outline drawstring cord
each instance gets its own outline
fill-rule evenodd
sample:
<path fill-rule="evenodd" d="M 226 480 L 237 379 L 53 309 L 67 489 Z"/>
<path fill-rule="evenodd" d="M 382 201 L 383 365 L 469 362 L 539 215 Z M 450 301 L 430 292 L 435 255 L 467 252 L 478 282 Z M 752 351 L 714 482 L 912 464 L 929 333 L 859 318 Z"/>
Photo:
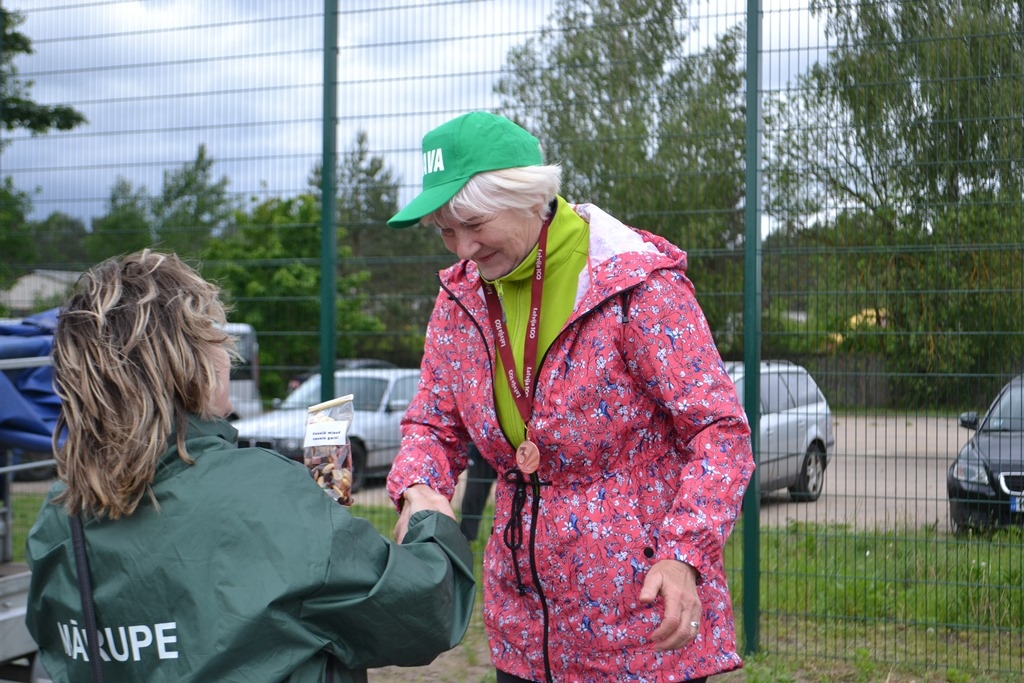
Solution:
<path fill-rule="evenodd" d="M 509 524 L 505 528 L 503 538 L 506 547 L 511 551 L 513 568 L 515 572 L 517 588 L 520 595 L 525 595 L 526 588 L 523 582 L 519 566 L 517 550 L 521 549 L 523 540 L 522 515 L 527 496 L 527 480 L 519 469 L 514 469 L 505 473 L 505 479 L 514 486 L 511 508 L 511 516 Z M 535 496 L 535 504 L 539 502 Z"/>
<path fill-rule="evenodd" d="M 541 486 L 546 486 L 549 482 L 542 482 L 536 473 L 531 474 L 529 481 L 518 468 L 505 473 L 505 479 L 514 486 L 510 515 L 510 523 L 505 527 L 503 538 L 505 545 L 511 552 L 518 590 L 521 596 L 526 593 L 526 587 L 523 582 L 518 562 L 518 556 L 517 551 L 521 549 L 523 544 L 523 513 L 526 503 L 528 482 L 533 494 L 533 499 L 531 509 L 534 522 L 531 526 L 529 550 L 532 568 L 535 564 L 533 560 L 535 552 L 536 528 L 536 521 L 538 517 L 541 497 Z"/>
<path fill-rule="evenodd" d="M 528 552 L 531 575 L 541 605 L 543 618 L 543 654 L 545 670 L 545 679 L 548 683 L 552 682 L 549 647 L 549 618 L 547 605 L 537 569 L 535 552 L 537 521 L 539 517 L 541 497 L 541 488 L 550 482 L 542 482 L 535 471 L 528 480 L 518 468 L 505 473 L 505 479 L 515 487 L 513 494 L 509 524 L 505 527 L 503 538 L 505 545 L 511 552 L 519 595 L 526 595 L 526 588 L 520 571 L 517 551 L 522 548 L 523 536 L 523 511 L 525 507 L 527 495 L 527 484 L 529 483 L 533 498 L 531 507 L 532 515 Z"/>

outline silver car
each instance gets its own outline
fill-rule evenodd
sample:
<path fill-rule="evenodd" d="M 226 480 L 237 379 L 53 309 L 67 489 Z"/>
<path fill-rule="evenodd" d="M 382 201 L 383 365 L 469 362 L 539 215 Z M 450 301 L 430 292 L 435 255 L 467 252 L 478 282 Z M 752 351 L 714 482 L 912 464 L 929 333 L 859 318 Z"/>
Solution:
<path fill-rule="evenodd" d="M 353 464 L 353 493 L 361 488 L 369 477 L 386 476 L 398 451 L 400 442 L 400 420 L 416 392 L 420 373 L 419 369 L 364 369 L 335 371 L 333 396 L 353 395 L 355 411 L 349 433 Z M 320 374 L 315 374 L 307 379 L 272 410 L 258 417 L 240 420 L 233 423 L 239 434 L 238 447 L 266 447 L 298 461 L 303 461 L 303 445 L 309 406 L 321 403 Z"/>
<path fill-rule="evenodd" d="M 805 368 L 787 361 L 763 361 L 760 365 L 760 401 L 758 470 L 761 492 L 787 489 L 791 498 L 798 501 L 816 501 L 820 497 L 824 483 L 824 476 L 835 442 L 834 416 L 822 392 Z M 743 400 L 745 367 L 743 363 L 726 363 L 727 371 L 736 385 L 739 395 Z"/>

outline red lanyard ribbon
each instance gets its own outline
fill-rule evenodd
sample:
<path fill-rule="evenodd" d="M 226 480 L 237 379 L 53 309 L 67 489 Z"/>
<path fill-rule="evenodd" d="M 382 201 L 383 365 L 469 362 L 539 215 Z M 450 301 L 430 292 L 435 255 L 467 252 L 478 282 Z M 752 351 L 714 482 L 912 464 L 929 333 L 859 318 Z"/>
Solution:
<path fill-rule="evenodd" d="M 539 237 L 533 280 L 531 286 L 531 300 L 523 362 L 523 381 L 521 385 L 516 377 L 515 362 L 511 349 L 501 303 L 493 285 L 484 280 L 483 288 L 489 316 L 507 381 L 524 424 L 528 424 L 532 411 L 532 402 L 535 389 L 535 375 L 539 343 L 540 318 L 543 290 L 543 281 L 546 259 L 546 246 L 549 226 L 553 217 L 553 212 L 544 222 Z"/>

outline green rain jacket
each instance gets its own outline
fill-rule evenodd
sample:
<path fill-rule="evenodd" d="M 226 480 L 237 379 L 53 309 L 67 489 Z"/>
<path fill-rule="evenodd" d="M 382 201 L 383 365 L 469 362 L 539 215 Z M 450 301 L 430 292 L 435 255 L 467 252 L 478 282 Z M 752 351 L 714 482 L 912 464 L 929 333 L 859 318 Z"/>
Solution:
<path fill-rule="evenodd" d="M 460 642 L 470 621 L 475 594 L 472 554 L 455 521 L 437 512 L 414 514 L 403 543 L 398 545 L 322 493 L 303 465 L 264 449 L 237 449 L 235 428 L 223 420 L 207 423 L 192 419 L 185 444 L 194 464 L 184 463 L 173 446 L 162 457 L 152 489 L 157 505 L 147 496 L 133 516 L 115 521 L 87 521 L 84 530 L 91 569 L 105 680 L 121 683 L 325 682 L 330 659 L 334 683 L 366 681 L 366 669 L 389 665 L 425 665 Z M 32 571 L 26 622 L 41 651 L 43 665 L 55 683 L 90 680 L 87 645 L 68 518 L 63 509 L 49 501 L 64 485 L 55 484 L 28 536 L 27 555 Z"/>

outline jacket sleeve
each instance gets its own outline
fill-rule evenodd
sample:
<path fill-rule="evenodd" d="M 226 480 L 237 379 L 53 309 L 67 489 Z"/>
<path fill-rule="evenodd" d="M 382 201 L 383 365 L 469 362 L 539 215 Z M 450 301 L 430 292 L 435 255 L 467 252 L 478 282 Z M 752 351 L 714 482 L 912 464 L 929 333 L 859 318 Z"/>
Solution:
<path fill-rule="evenodd" d="M 338 505 L 332 514 L 333 534 L 323 588 L 304 602 L 302 620 L 314 632 L 326 639 L 325 647 L 348 668 L 355 669 L 394 665 L 413 666 L 428 664 L 440 653 L 455 647 L 464 636 L 472 614 L 476 590 L 471 550 L 455 521 L 437 512 L 422 511 L 412 517 L 406 537 L 400 545 L 381 535 L 370 523 L 349 513 Z"/>
<path fill-rule="evenodd" d="M 469 394 L 471 389 L 461 383 L 474 383 L 479 377 L 478 372 L 467 370 L 466 348 L 470 344 L 480 343 L 480 354 L 484 354 L 477 330 L 442 291 L 435 305 L 427 331 L 421 367 L 421 382 L 419 390 L 403 416 L 401 424 L 401 446 L 389 472 L 387 483 L 388 494 L 397 506 L 405 489 L 421 482 L 451 500 L 459 477 L 468 465 L 469 434 L 463 422 L 457 402 L 459 392 Z M 458 344 L 452 344 L 453 330 L 457 330 Z"/>
<path fill-rule="evenodd" d="M 728 376 L 690 281 L 678 270 L 661 270 L 631 294 L 631 341 L 625 352 L 634 374 L 654 402 L 671 416 L 674 433 L 674 452 L 684 458 L 682 476 L 671 510 L 662 523 L 657 559 L 677 559 L 694 567 L 702 577 L 707 576 L 710 562 L 721 562 L 724 547 L 741 508 L 743 496 L 754 469 L 749 424 L 733 383 Z"/>

